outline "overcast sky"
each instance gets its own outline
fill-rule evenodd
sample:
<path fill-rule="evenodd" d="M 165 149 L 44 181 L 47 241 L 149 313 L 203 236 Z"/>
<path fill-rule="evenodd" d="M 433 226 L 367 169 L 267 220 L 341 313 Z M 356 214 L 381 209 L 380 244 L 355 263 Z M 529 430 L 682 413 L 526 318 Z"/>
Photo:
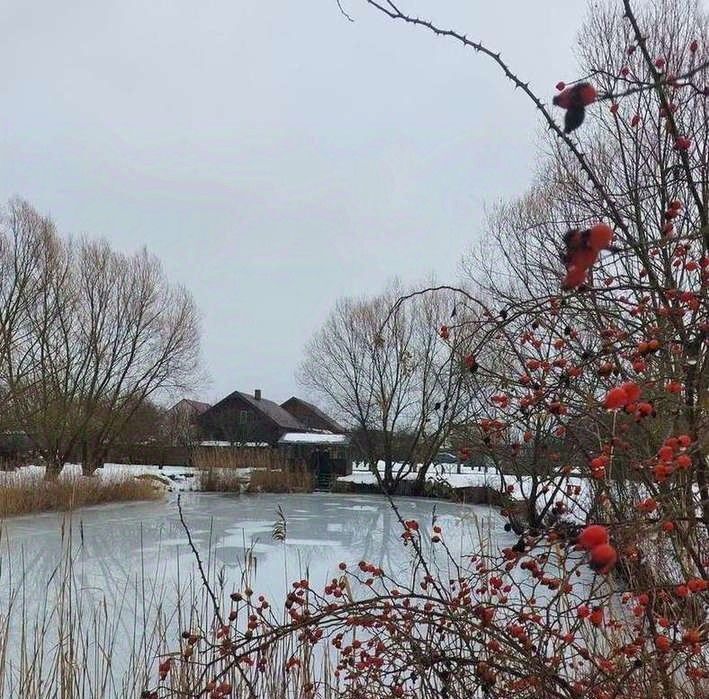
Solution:
<path fill-rule="evenodd" d="M 296 391 L 294 373 L 306 341 L 321 324 L 337 296 L 377 292 L 393 275 L 412 283 L 433 272 L 440 280 L 455 280 L 460 254 L 481 236 L 484 206 L 523 191 L 532 177 L 538 121 L 533 109 L 485 58 L 421 31 L 384 18 L 360 0 L 342 0 L 356 22 L 346 22 L 333 0 L 55 0 L 0 0 L 2 95 L 0 143 L 0 199 L 20 195 L 54 218 L 61 231 L 105 236 L 117 248 L 129 251 L 145 245 L 162 259 L 170 279 L 190 287 L 203 314 L 203 354 L 211 382 L 194 396 L 211 401 L 233 390 L 263 389 L 264 396 L 282 401 Z M 539 92 L 552 95 L 557 80 L 574 78 L 572 48 L 586 5 L 579 0 L 401 0 L 401 6 L 487 41 Z"/>

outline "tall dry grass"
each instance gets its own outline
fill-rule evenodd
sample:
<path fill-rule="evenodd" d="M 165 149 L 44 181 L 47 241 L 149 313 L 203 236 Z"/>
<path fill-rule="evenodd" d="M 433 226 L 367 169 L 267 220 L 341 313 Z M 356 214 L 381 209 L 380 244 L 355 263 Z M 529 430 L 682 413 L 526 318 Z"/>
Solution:
<path fill-rule="evenodd" d="M 200 482 L 200 490 L 207 492 L 239 493 L 244 491 L 249 481 L 249 473 L 242 469 L 208 468 L 200 471 L 199 484 Z"/>
<path fill-rule="evenodd" d="M 247 468 L 268 469 L 278 469 L 285 468 L 288 464 L 288 460 L 285 454 L 280 450 L 268 448 L 236 447 L 201 447 L 192 451 L 192 461 L 194 466 L 200 469 L 243 469 Z"/>
<path fill-rule="evenodd" d="M 160 499 L 162 492 L 153 482 L 128 476 L 108 479 L 96 477 L 69 476 L 47 481 L 39 475 L 28 476 L 15 473 L 6 473 L 0 479 L 0 519 L 12 516 L 51 511 L 70 511 L 80 507 L 120 502 Z"/>
<path fill-rule="evenodd" d="M 31 557 L 15 557 L 15 569 L 11 563 L 12 542 L 2 533 L 0 580 L 0 699 L 123 699 L 145 697 L 171 699 L 206 696 L 195 688 L 219 673 L 219 681 L 232 683 L 231 699 L 251 699 L 255 696 L 277 699 L 297 699 L 306 695 L 304 688 L 315 675 L 327 688 L 336 686 L 331 657 L 316 658 L 309 652 L 307 668 L 286 671 L 288 659 L 304 651 L 292 633 L 268 650 L 268 663 L 263 670 L 256 666 L 226 667 L 230 656 L 223 658 L 213 634 L 214 600 L 218 602 L 225 615 L 232 606 L 230 592 L 254 586 L 256 558 L 250 548 L 244 556 L 239 579 L 228 579 L 210 542 L 207 550 L 201 550 L 204 578 L 179 557 L 165 561 L 172 570 L 171 580 L 159 571 L 117 569 L 112 575 L 118 593 L 110 594 L 90 584 L 82 560 L 83 540 L 72 514 L 62 522 L 62 549 L 56 566 L 38 573 L 47 577 L 37 584 L 38 569 Z M 185 633 L 192 631 L 201 637 L 196 647 L 209 658 L 211 668 L 187 656 Z M 172 670 L 165 682 L 158 683 L 158 665 L 169 657 L 172 661 Z M 239 615 L 250 613 L 252 607 L 242 604 Z M 329 688 L 320 695 L 324 699 L 336 696 Z M 287 624 L 287 615 L 283 608 L 279 614 L 281 623 Z M 174 652 L 180 643 L 183 651 Z"/>
<path fill-rule="evenodd" d="M 236 493 L 299 493 L 312 492 L 314 488 L 314 479 L 305 466 L 297 466 L 290 469 L 278 470 L 254 469 L 229 469 L 213 468 L 203 470 L 200 475 L 200 490 L 207 492 Z"/>
<path fill-rule="evenodd" d="M 247 493 L 257 493 L 261 492 L 272 493 L 299 493 L 312 492 L 314 488 L 314 478 L 305 466 L 297 466 L 289 469 L 279 470 L 260 470 L 252 472 L 247 488 Z"/>
<path fill-rule="evenodd" d="M 201 490 L 210 492 L 287 493 L 311 492 L 314 488 L 313 478 L 304 464 L 293 464 L 284 453 L 276 449 L 240 447 L 227 448 L 217 447 L 205 447 L 194 450 L 192 456 L 193 464 L 201 471 L 200 476 Z"/>

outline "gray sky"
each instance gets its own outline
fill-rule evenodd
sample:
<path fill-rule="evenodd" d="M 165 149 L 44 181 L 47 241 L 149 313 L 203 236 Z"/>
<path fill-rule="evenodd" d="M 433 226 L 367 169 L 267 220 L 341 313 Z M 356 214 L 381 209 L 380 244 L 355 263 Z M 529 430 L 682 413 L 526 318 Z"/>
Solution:
<path fill-rule="evenodd" d="M 333 0 L 67 0 L 0 0 L 3 35 L 0 52 L 3 80 L 0 143 L 0 200 L 19 195 L 54 217 L 61 231 L 105 236 L 115 247 L 130 251 L 144 244 L 161 258 L 171 279 L 188 285 L 202 310 L 204 358 L 212 383 L 196 396 L 212 401 L 235 389 L 263 388 L 264 396 L 283 401 L 296 390 L 293 374 L 305 344 L 338 296 L 378 292 L 393 275 L 411 283 L 433 272 L 440 280 L 455 279 L 460 254 L 484 232 L 481 227 L 485 205 L 522 191 L 532 178 L 538 121 L 534 111 L 486 59 L 421 31 L 383 18 L 361 0 L 342 0 L 357 22 L 344 21 Z M 575 77 L 571 50 L 586 3 L 566 0 L 400 0 L 403 7 L 459 29 L 497 49 L 537 91 L 552 95 L 556 81 Z"/>

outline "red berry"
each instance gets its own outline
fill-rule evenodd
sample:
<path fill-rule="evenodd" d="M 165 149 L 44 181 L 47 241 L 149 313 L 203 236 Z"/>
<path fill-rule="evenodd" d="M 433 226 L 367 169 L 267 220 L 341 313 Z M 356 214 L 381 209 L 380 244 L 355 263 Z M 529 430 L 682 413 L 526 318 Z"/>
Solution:
<path fill-rule="evenodd" d="M 662 635 L 655 636 L 655 645 L 660 652 L 664 652 L 668 651 L 671 645 L 670 641 L 667 637 Z"/>
<path fill-rule="evenodd" d="M 607 573 L 615 566 L 618 557 L 616 549 L 611 545 L 607 543 L 603 543 L 593 548 L 590 554 L 590 564 L 593 569 L 603 574 Z"/>
<path fill-rule="evenodd" d="M 597 100 L 597 92 L 596 88 L 592 85 L 588 83 L 584 83 L 577 86 L 578 90 L 579 99 L 584 106 L 588 106 Z"/>
<path fill-rule="evenodd" d="M 709 587 L 709 581 L 704 580 L 700 578 L 693 578 L 687 581 L 687 587 L 691 592 L 696 593 L 706 591 Z"/>
<path fill-rule="evenodd" d="M 692 460 L 690 456 L 686 454 L 681 454 L 676 458 L 675 463 L 678 468 L 682 470 L 686 470 L 690 468 L 692 464 Z"/>
<path fill-rule="evenodd" d="M 589 232 L 589 245 L 593 250 L 598 252 L 609 247 L 613 239 L 614 233 L 612 228 L 606 224 L 602 223 L 592 226 Z"/>
<path fill-rule="evenodd" d="M 610 410 L 615 410 L 624 407 L 629 401 L 628 397 L 625 391 L 622 387 L 616 387 L 609 390 L 604 401 L 604 406 Z"/>
<path fill-rule="evenodd" d="M 636 383 L 632 382 L 627 382 L 622 384 L 621 388 L 625 391 L 629 402 L 635 402 L 640 398 L 641 394 L 641 389 Z"/>
<path fill-rule="evenodd" d="M 577 546 L 586 550 L 590 550 L 602 544 L 607 544 L 609 540 L 609 536 L 607 528 L 601 525 L 589 525 L 582 530 L 576 541 Z"/>
<path fill-rule="evenodd" d="M 601 626 L 604 620 L 604 613 L 602 608 L 598 607 L 590 614 L 589 619 L 594 626 Z"/>

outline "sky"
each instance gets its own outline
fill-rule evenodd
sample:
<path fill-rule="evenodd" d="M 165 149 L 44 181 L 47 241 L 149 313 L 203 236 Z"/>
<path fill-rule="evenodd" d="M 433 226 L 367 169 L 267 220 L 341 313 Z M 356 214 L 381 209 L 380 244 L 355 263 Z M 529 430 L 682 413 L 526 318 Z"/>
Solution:
<path fill-rule="evenodd" d="M 385 18 L 361 0 L 342 0 L 354 23 L 340 15 L 335 0 L 67 0 L 0 0 L 2 95 L 0 142 L 0 202 L 19 195 L 53 218 L 61 232 L 105 237 L 118 249 L 130 252 L 145 246 L 160 258 L 170 279 L 191 289 L 202 315 L 205 378 L 192 396 L 212 402 L 234 390 L 262 389 L 264 397 L 280 401 L 299 391 L 294 374 L 306 344 L 338 297 L 378 293 L 394 276 L 411 285 L 433 274 L 440 281 L 456 281 L 461 254 L 484 235 L 485 206 L 522 193 L 533 177 L 540 125 L 534 110 L 486 58 L 422 31 Z M 499 51 L 517 73 L 542 95 L 552 95 L 556 81 L 574 79 L 573 45 L 587 5 L 580 1 L 400 0 L 401 8 L 464 32 Z"/>

